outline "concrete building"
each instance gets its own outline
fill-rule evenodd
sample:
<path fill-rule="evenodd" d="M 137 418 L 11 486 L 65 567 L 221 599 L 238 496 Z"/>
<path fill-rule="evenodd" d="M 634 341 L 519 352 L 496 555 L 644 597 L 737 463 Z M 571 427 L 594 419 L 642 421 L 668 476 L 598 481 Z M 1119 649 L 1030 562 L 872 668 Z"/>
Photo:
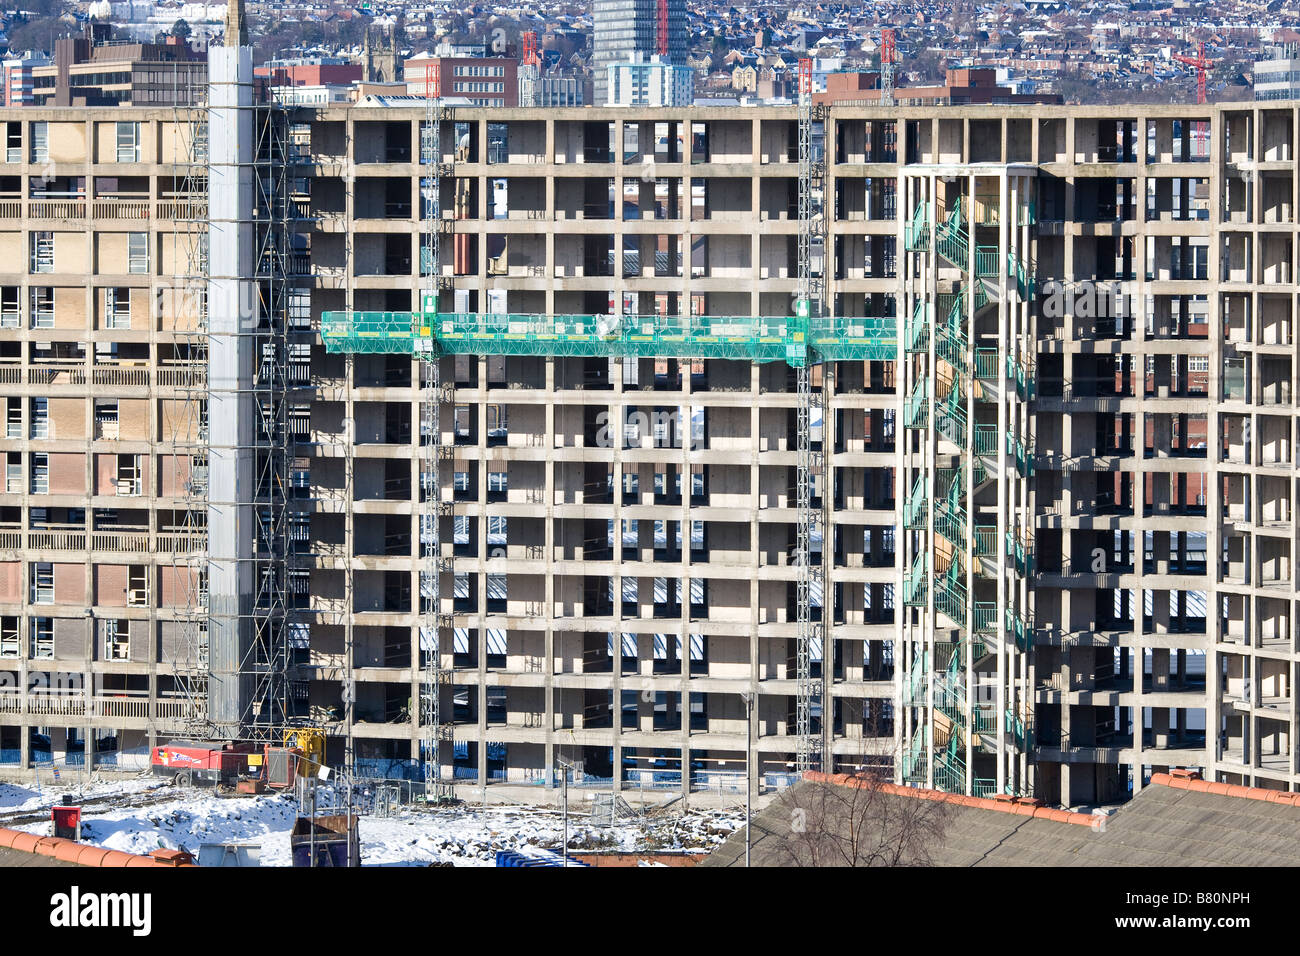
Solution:
<path fill-rule="evenodd" d="M 34 84 L 32 72 L 34 68 L 48 65 L 50 61 L 45 55 L 28 53 L 5 57 L 0 63 L 0 105 L 14 107 L 26 106 L 34 104 Z"/>
<path fill-rule="evenodd" d="M 1253 79 L 1254 99 L 1259 100 L 1288 100 L 1300 98 L 1300 58 L 1293 55 L 1284 55 L 1272 58 L 1256 61 L 1253 66 Z"/>
<path fill-rule="evenodd" d="M 688 44 L 685 0 L 593 0 L 592 58 L 591 65 L 594 81 L 595 104 L 608 103 L 608 69 L 611 64 L 631 62 L 638 55 L 647 58 L 658 55 L 674 66 L 687 66 Z"/>
<path fill-rule="evenodd" d="M 163 43 L 130 43 L 114 40 L 111 25 L 90 21 L 82 38 L 69 37 L 56 39 L 53 63 L 31 67 L 32 105 L 56 107 L 130 105 L 144 106 L 193 105 L 199 102 L 206 88 L 207 74 L 206 55 L 192 51 L 185 41 L 171 36 Z"/>
<path fill-rule="evenodd" d="M 1011 88 L 999 85 L 995 68 L 963 68 L 948 68 L 944 85 L 931 87 L 900 87 L 895 90 L 895 102 L 900 105 L 917 106 L 953 106 L 983 104 L 1020 105 L 1036 103 L 1059 104 L 1062 98 L 1056 94 L 1018 93 Z M 862 105 L 879 104 L 881 96 L 879 72 L 851 73 L 836 73 L 825 75 L 825 86 L 815 95 L 815 101 L 821 104 Z"/>
<path fill-rule="evenodd" d="M 270 85 L 278 87 L 302 87 L 347 86 L 355 82 L 367 80 L 363 65 L 353 63 L 342 57 L 317 57 L 308 59 L 273 60 L 255 68 L 255 77 L 265 77 Z"/>
<path fill-rule="evenodd" d="M 608 66 L 606 89 L 608 98 L 605 105 L 616 106 L 659 107 L 680 107 L 692 105 L 694 98 L 694 71 L 686 66 L 676 66 L 657 56 L 646 58 L 637 55 L 631 62 L 613 63 Z"/>
<path fill-rule="evenodd" d="M 403 72 L 408 93 L 422 97 L 428 95 L 427 90 L 431 87 L 436 92 L 440 88 L 442 97 L 467 99 L 479 107 L 514 107 L 518 105 L 519 90 L 518 73 L 519 60 L 512 57 L 440 57 L 418 56 L 404 61 Z"/>
<path fill-rule="evenodd" d="M 527 74 L 521 65 L 520 72 L 519 106 L 524 107 L 557 108 L 564 107 L 579 107 L 587 105 L 592 94 L 593 84 L 589 77 L 576 73 L 543 72 L 534 66 Z"/>
<path fill-rule="evenodd" d="M 898 332 L 893 360 L 829 360 L 812 371 L 823 411 L 810 424 L 826 465 L 820 487 L 823 645 L 813 649 L 814 725 L 826 770 L 888 765 L 897 780 L 985 795 L 1006 789 L 1069 805 L 1119 800 L 1164 768 L 1197 767 L 1211 780 L 1297 790 L 1296 391 L 1297 105 L 1282 103 L 1213 106 L 889 108 L 832 105 L 825 119 L 825 233 L 813 247 L 837 335 L 889 318 Z M 104 759 L 216 718 L 195 706 L 194 682 L 217 677 L 217 629 L 233 627 L 224 676 L 266 640 L 285 660 L 284 716 L 327 728 L 331 760 L 380 775 L 408 772 L 424 732 L 413 719 L 422 665 L 419 548 L 421 362 L 409 356 L 326 352 L 317 333 L 322 312 L 420 309 L 423 108 L 332 105 L 284 111 L 283 185 L 299 215 L 267 246 L 285 253 L 275 281 L 252 278 L 260 264 L 206 260 L 196 233 L 260 235 L 239 203 L 219 210 L 177 184 L 196 182 L 195 122 L 170 109 L 10 109 L 0 114 L 11 157 L 0 188 L 0 395 L 6 406 L 6 486 L 0 500 L 0 763 L 76 753 L 97 737 Z M 747 767 L 762 787 L 786 783 L 796 745 L 795 376 L 786 363 L 505 354 L 442 357 L 440 527 L 448 777 L 543 782 L 560 756 L 617 786 L 730 787 Z M 797 287 L 798 149 L 794 107 L 546 110 L 457 107 L 442 122 L 441 308 L 510 326 L 500 315 L 788 316 Z M 261 345 L 244 342 L 236 368 L 273 353 L 292 392 L 277 439 L 289 494 L 279 538 L 216 537 L 226 501 L 255 527 L 265 489 L 219 495 L 216 481 L 249 482 L 229 453 L 263 445 L 215 427 L 247 419 L 236 387 L 209 382 L 223 333 L 178 302 L 176 276 L 205 275 L 230 303 L 289 280 L 300 283 Z M 218 608 L 268 569 L 285 573 L 269 638 L 258 605 Z M 238 180 L 239 158 L 215 142 L 200 168 Z M 198 618 L 211 661 L 185 656 Z M 76 694 L 50 694 L 41 680 L 71 682 Z"/>

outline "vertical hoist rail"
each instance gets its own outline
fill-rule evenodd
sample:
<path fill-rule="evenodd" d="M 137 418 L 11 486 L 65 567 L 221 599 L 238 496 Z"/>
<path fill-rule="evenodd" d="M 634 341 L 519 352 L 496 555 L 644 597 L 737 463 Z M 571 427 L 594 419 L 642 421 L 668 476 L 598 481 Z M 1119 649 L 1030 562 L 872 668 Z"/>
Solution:
<path fill-rule="evenodd" d="M 423 358 L 422 368 L 421 417 L 426 432 L 421 437 L 421 450 L 418 530 L 420 541 L 420 606 L 419 647 L 423 654 L 419 708 L 421 761 L 428 800 L 442 795 L 441 743 L 446 733 L 442 719 L 442 648 L 440 515 L 441 509 L 441 489 L 439 459 L 442 452 L 440 415 L 441 391 L 439 352 L 432 328 L 438 304 L 441 210 L 441 138 L 442 116 L 440 62 L 426 65 L 424 138 L 421 146 L 425 167 L 423 201 L 422 267 L 425 279 L 421 293 L 420 311 L 430 328 L 428 341 L 416 341 Z"/>
<path fill-rule="evenodd" d="M 820 756 L 820 747 L 812 729 L 812 707 L 819 690 L 812 678 L 812 649 L 821 633 L 821 622 L 814 619 L 812 603 L 815 592 L 821 584 L 821 567 L 813 565 L 812 550 L 819 523 L 812 501 L 812 493 L 820 456 L 814 454 L 811 437 L 814 402 L 810 365 L 805 361 L 796 368 L 797 398 L 797 572 L 796 595 L 798 630 L 797 642 L 796 769 L 801 773 L 813 769 Z M 820 297 L 814 283 L 812 260 L 815 212 L 814 208 L 815 166 L 812 138 L 813 117 L 811 60 L 802 59 L 799 64 L 798 147 L 799 170 L 798 297 L 795 315 L 801 319 L 805 337 L 809 335 L 812 317 L 820 310 Z M 824 585 L 821 598 L 824 603 Z"/>

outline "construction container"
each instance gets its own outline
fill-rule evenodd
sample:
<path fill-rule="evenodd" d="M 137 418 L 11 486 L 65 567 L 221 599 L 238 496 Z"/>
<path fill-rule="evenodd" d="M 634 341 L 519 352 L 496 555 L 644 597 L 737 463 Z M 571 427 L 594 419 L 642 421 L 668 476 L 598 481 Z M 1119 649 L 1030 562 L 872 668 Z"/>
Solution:
<path fill-rule="evenodd" d="M 300 753 L 294 749 L 284 748 L 267 747 L 265 755 L 265 777 L 267 785 L 274 789 L 288 789 L 294 785 L 297 774 L 297 766 Z"/>
<path fill-rule="evenodd" d="M 291 852 L 294 867 L 360 867 L 360 851 L 358 817 L 353 815 L 326 815 L 313 818 L 298 817 L 290 836 Z"/>

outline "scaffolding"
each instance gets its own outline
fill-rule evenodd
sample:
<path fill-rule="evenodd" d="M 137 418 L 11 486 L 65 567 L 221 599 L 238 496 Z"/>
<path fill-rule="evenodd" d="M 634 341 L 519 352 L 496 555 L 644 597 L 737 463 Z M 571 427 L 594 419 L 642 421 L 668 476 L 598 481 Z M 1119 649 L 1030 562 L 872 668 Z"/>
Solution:
<path fill-rule="evenodd" d="M 408 319 L 407 328 L 412 334 L 409 344 L 420 357 L 421 395 L 420 475 L 418 528 L 420 564 L 419 569 L 419 647 L 421 677 L 418 712 L 413 718 L 418 722 L 420 757 L 428 800 L 452 796 L 450 784 L 443 784 L 442 760 L 444 747 L 452 746 L 451 727 L 444 720 L 443 695 L 449 691 L 443 663 L 443 636 L 452 632 L 453 619 L 442 611 L 441 575 L 453 573 L 452 559 L 442 557 L 440 522 L 451 514 L 450 503 L 442 502 L 440 459 L 448 450 L 441 441 L 441 404 L 451 398 L 441 379 L 441 353 L 423 327 L 415 327 Z M 421 162 L 429 172 L 423 179 L 422 239 L 421 244 L 422 310 L 436 313 L 439 292 L 450 284 L 443 280 L 441 264 L 441 234 L 444 228 L 441 195 L 443 177 L 451 177 L 453 166 L 444 163 L 442 136 L 444 119 L 450 120 L 455 139 L 455 120 L 444 106 L 441 94 L 441 62 L 436 60 L 425 68 L 425 116 L 421 139 Z M 329 321 L 322 317 L 322 337 Z M 453 159 L 459 145 L 453 141 Z"/>
<path fill-rule="evenodd" d="M 812 677 L 811 658 L 813 646 L 824 647 L 824 628 L 820 614 L 813 614 L 813 597 L 824 601 L 823 556 L 814 563 L 812 541 L 820 539 L 824 523 L 813 503 L 813 491 L 824 482 L 824 456 L 812 448 L 812 422 L 823 421 L 824 404 L 820 389 L 813 390 L 811 369 L 806 361 L 797 364 L 797 506 L 798 510 L 796 603 L 797 611 L 796 770 L 801 773 L 814 769 L 820 764 L 820 742 L 813 732 L 812 713 L 814 702 L 821 697 L 821 687 Z M 800 59 L 798 66 L 798 150 L 799 170 L 798 193 L 798 296 L 796 311 L 807 322 L 821 315 L 823 300 L 822 272 L 813 262 L 815 239 L 820 239 L 823 220 L 824 157 L 815 153 L 813 120 L 825 121 L 825 113 L 813 107 L 812 60 Z"/>
<path fill-rule="evenodd" d="M 304 256 L 295 250 L 296 223 L 307 203 L 294 193 L 288 110 L 274 101 L 254 103 L 250 49 L 220 46 L 203 106 L 176 111 L 173 242 L 176 262 L 172 285 L 160 295 L 160 313 L 170 316 L 186 366 L 174 375 L 178 397 L 171 410 L 173 494 L 184 499 L 183 532 L 172 536 L 171 588 L 177 596 L 177 633 L 169 648 L 175 691 L 185 701 L 159 729 L 190 735 L 279 742 L 284 729 L 306 723 L 297 706 L 307 685 L 290 681 L 291 646 L 308 647 L 307 625 L 293 620 L 291 591 L 306 596 L 306 569 L 295 566 L 299 542 L 307 538 L 289 517 L 290 481 L 295 441 L 294 394 L 310 386 L 309 290 L 302 283 Z M 213 148 L 209 134 L 215 123 L 221 130 L 219 148 Z M 305 408 L 310 396 L 303 392 L 297 403 Z M 213 625 L 222 635 L 214 648 Z"/>
<path fill-rule="evenodd" d="M 891 361 L 897 356 L 896 321 L 891 317 L 766 317 L 762 316 L 570 315 L 327 311 L 321 315 L 321 336 L 327 352 L 423 355 L 433 352 L 445 355 L 512 355 L 632 358 L 709 358 L 764 362 L 783 361 L 794 367 L 817 361 L 862 360 Z"/>
<path fill-rule="evenodd" d="M 173 544 L 168 559 L 166 589 L 172 593 L 172 620 L 162 622 L 166 663 L 170 666 L 172 700 L 160 712 L 157 731 L 180 736 L 205 736 L 208 731 L 208 654 L 206 566 L 207 468 L 207 203 L 208 161 L 206 97 L 195 92 L 184 101 L 200 105 L 173 109 L 173 170 L 169 204 L 173 268 L 170 285 L 157 290 L 156 309 L 165 329 L 173 333 L 175 366 L 170 375 L 173 396 L 166 435 L 170 448 L 171 495 L 184 505 L 172 511 Z"/>

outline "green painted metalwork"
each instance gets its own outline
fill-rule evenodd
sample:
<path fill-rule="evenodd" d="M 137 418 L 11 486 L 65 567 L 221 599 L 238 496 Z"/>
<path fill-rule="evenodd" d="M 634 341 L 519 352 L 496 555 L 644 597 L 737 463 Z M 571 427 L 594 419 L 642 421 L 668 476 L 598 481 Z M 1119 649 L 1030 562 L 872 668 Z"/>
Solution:
<path fill-rule="evenodd" d="M 974 451 L 976 455 L 991 455 L 996 453 L 1000 444 L 1000 436 L 996 425 L 976 424 L 974 432 Z M 987 469 L 983 469 L 985 474 L 988 474 Z"/>
<path fill-rule="evenodd" d="M 926 380 L 920 379 L 917 383 L 912 393 L 906 400 L 904 412 L 904 428 L 922 429 L 928 426 L 928 389 Z"/>
<path fill-rule="evenodd" d="M 1032 575 L 1034 571 L 1034 555 L 1031 545 L 1012 531 L 1007 531 L 1005 539 L 1007 556 L 1012 559 L 1015 570 L 1022 576 Z"/>
<path fill-rule="evenodd" d="M 973 532 L 973 540 L 974 554 L 979 557 L 987 557 L 996 554 L 996 526 L 990 525 L 977 525 Z"/>
<path fill-rule="evenodd" d="M 912 353 L 928 352 L 929 344 L 929 335 L 933 305 L 922 300 L 918 299 L 907 327 L 907 352 Z"/>
<path fill-rule="evenodd" d="M 920 705 L 925 703 L 928 685 L 926 680 L 928 673 L 928 666 L 926 658 L 919 648 L 914 653 L 912 666 L 909 670 L 909 679 L 906 693 L 908 702 Z"/>
<path fill-rule="evenodd" d="M 327 351 L 424 355 L 438 354 L 711 358 L 765 362 L 784 361 L 795 367 L 814 360 L 889 360 L 897 358 L 897 321 L 891 317 L 876 317 L 636 316 L 380 312 L 325 312 L 321 320 L 321 334 Z"/>
<path fill-rule="evenodd" d="M 893 360 L 897 358 L 897 320 L 893 317 L 856 317 L 834 316 L 830 317 L 815 317 L 810 320 L 809 343 L 814 356 L 824 361 Z"/>
<path fill-rule="evenodd" d="M 936 227 L 935 240 L 935 251 L 952 265 L 963 271 L 968 270 L 969 239 L 963 217 L 961 200 L 959 196 L 952 206 L 945 220 Z"/>
<path fill-rule="evenodd" d="M 954 266 L 965 271 L 968 266 L 968 242 L 965 232 L 958 229 L 949 228 L 945 223 L 936 234 L 935 250 L 944 259 Z"/>
<path fill-rule="evenodd" d="M 1008 258 L 1009 274 L 1016 279 L 1017 291 L 1021 299 L 1028 301 L 1036 295 L 1036 271 L 1032 263 L 1026 264 L 1021 262 L 1013 252 L 1008 252 Z"/>
<path fill-rule="evenodd" d="M 919 553 L 911 569 L 905 572 L 904 587 L 904 604 L 910 606 L 924 606 L 928 600 L 928 556 Z"/>
<path fill-rule="evenodd" d="M 1036 469 L 1033 446 L 1018 439 L 1009 432 L 1006 439 L 1006 449 L 1007 453 L 1014 456 L 1018 473 L 1024 478 L 1032 476 Z"/>
<path fill-rule="evenodd" d="M 969 360 L 965 341 L 953 332 L 949 326 L 942 326 L 936 329 L 935 350 L 937 356 L 951 365 L 963 375 L 969 373 Z"/>
<path fill-rule="evenodd" d="M 936 788 L 952 793 L 965 793 L 966 766 L 963 758 L 958 754 L 949 750 L 937 751 L 935 755 L 934 782 Z"/>
<path fill-rule="evenodd" d="M 975 351 L 975 378 L 982 381 L 995 382 L 998 378 L 997 349 L 982 348 Z"/>
<path fill-rule="evenodd" d="M 1024 720 L 1015 714 L 1011 708 L 1007 708 L 1005 713 L 1007 729 L 1011 734 L 1018 750 L 1025 751 L 1028 747 L 1028 729 Z"/>
<path fill-rule="evenodd" d="M 955 724 L 964 727 L 966 723 L 965 706 L 966 696 L 964 684 L 947 677 L 940 677 L 936 676 L 934 685 L 935 693 L 935 707 L 947 716 Z"/>
<path fill-rule="evenodd" d="M 965 448 L 968 422 L 964 399 L 959 387 L 953 387 L 944 401 L 936 406 L 936 425 L 940 433 L 959 448 Z"/>
<path fill-rule="evenodd" d="M 1036 397 L 1036 378 L 1033 372 L 1026 363 L 1018 362 L 1013 355 L 1007 354 L 1007 376 L 1014 381 L 1018 397 L 1023 401 L 1029 401 Z"/>
<path fill-rule="evenodd" d="M 999 274 L 999 249 L 995 246 L 977 246 L 975 250 L 975 262 L 976 276 L 982 278 L 996 278 Z"/>
<path fill-rule="evenodd" d="M 919 724 L 908 747 L 903 754 L 903 776 L 907 782 L 917 784 L 925 784 L 927 775 L 928 763 L 925 749 L 924 726 Z"/>
<path fill-rule="evenodd" d="M 966 548 L 964 515 L 950 511 L 944 502 L 940 500 L 936 509 L 934 519 L 935 531 L 949 541 L 955 549 L 960 550 Z"/>
<path fill-rule="evenodd" d="M 921 251 L 929 242 L 930 203 L 923 201 L 918 204 L 911 221 L 905 226 L 905 243 L 908 251 Z"/>
<path fill-rule="evenodd" d="M 1033 622 L 1017 614 L 1010 608 L 1006 608 L 1005 621 L 1008 632 L 1012 634 L 1018 648 L 1023 652 L 1027 653 L 1033 641 Z"/>
<path fill-rule="evenodd" d="M 971 726 L 973 732 L 977 734 L 990 734 L 996 732 L 996 711 L 991 705 L 975 707 L 972 712 Z"/>
<path fill-rule="evenodd" d="M 927 520 L 928 508 L 928 501 L 926 494 L 924 475 L 918 474 L 904 506 L 904 527 L 914 530 L 924 528 Z"/>
<path fill-rule="evenodd" d="M 960 563 L 955 559 L 945 573 L 935 577 L 935 597 L 934 604 L 936 611 L 944 614 L 960 627 L 964 627 L 967 602 L 967 589 L 961 579 L 962 575 Z"/>

